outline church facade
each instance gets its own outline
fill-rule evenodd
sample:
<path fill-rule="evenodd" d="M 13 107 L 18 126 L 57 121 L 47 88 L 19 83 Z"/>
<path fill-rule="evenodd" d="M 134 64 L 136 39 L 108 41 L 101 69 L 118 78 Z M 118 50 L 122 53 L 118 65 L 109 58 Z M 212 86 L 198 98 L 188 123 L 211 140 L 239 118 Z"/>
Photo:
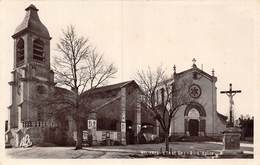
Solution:
<path fill-rule="evenodd" d="M 194 63 L 190 69 L 177 73 L 174 65 L 174 70 L 173 77 L 167 80 L 167 84 L 173 86 L 182 90 L 181 94 L 183 98 L 188 98 L 188 103 L 179 107 L 174 113 L 174 117 L 172 118 L 170 130 L 170 135 L 174 137 L 189 136 L 199 136 L 221 138 L 222 136 L 222 131 L 224 131 L 226 127 L 226 123 L 227 117 L 217 112 L 217 89 L 216 84 L 217 78 L 214 74 L 214 69 L 211 75 L 198 68 L 195 63 L 195 59 L 192 59 Z M 166 94 L 164 88 L 165 85 L 161 85 L 156 89 L 156 93 L 157 103 L 160 104 L 165 96 Z"/>

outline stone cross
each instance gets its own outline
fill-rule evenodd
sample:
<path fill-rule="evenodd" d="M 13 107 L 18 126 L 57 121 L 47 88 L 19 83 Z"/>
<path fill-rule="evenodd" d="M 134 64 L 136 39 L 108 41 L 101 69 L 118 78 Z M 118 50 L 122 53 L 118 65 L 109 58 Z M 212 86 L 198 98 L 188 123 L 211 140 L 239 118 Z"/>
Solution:
<path fill-rule="evenodd" d="M 176 73 L 176 65 L 173 66 L 174 73 Z"/>
<path fill-rule="evenodd" d="M 196 59 L 194 57 L 192 61 L 194 65 L 196 63 Z"/>
<path fill-rule="evenodd" d="M 241 93 L 241 90 L 232 90 L 232 83 L 229 84 L 230 88 L 228 91 L 222 91 L 219 93 L 224 94 L 225 94 L 229 97 L 230 101 L 230 109 L 229 113 L 230 117 L 228 125 L 228 127 L 233 127 L 234 125 L 233 109 L 233 107 L 234 103 L 233 98 L 236 94 L 237 93 Z"/>
<path fill-rule="evenodd" d="M 193 64 L 193 65 L 191 66 L 196 68 L 196 61 L 197 61 L 194 57 L 192 60 Z"/>

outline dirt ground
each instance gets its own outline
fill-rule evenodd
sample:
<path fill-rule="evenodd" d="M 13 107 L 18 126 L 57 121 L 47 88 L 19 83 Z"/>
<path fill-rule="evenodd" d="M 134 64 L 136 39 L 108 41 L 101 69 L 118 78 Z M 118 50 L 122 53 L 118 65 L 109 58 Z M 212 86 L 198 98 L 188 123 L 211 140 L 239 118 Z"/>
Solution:
<path fill-rule="evenodd" d="M 97 159 L 110 158 L 133 158 L 129 155 L 134 154 L 139 154 L 146 151 L 159 151 L 162 147 L 164 150 L 164 142 L 159 144 L 141 144 L 137 145 L 117 146 L 100 146 L 86 147 L 81 150 L 74 150 L 74 147 L 42 147 L 20 148 L 11 148 L 5 149 L 7 158 L 31 159 L 94 159 L 99 158 Z M 217 153 L 221 151 L 223 147 L 222 143 L 208 142 L 203 142 L 199 143 L 199 142 L 194 143 L 190 142 L 173 142 L 169 144 L 173 151 L 181 151 L 185 152 L 190 151 L 212 151 Z M 241 143 L 241 149 L 246 153 L 253 154 L 254 148 L 252 144 Z"/>

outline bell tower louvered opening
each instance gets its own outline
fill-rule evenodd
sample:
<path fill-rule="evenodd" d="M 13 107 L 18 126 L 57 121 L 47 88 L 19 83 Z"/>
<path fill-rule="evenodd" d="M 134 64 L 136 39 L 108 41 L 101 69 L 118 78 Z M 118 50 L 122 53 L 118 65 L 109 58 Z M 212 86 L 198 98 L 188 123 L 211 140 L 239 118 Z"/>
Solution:
<path fill-rule="evenodd" d="M 43 41 L 39 40 L 41 39 L 36 39 L 35 41 L 34 39 L 33 46 L 33 59 L 39 62 L 43 62 L 44 60 L 44 45 Z"/>
<path fill-rule="evenodd" d="M 24 40 L 23 39 L 19 39 L 16 46 L 16 60 L 17 66 L 19 66 L 23 64 L 24 62 Z"/>

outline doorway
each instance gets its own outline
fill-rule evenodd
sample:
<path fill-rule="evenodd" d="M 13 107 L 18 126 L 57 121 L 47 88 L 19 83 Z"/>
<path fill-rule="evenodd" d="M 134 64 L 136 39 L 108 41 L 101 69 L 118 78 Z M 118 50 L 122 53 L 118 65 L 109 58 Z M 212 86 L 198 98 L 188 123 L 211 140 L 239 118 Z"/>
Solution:
<path fill-rule="evenodd" d="M 133 123 L 132 121 L 128 120 L 126 120 L 126 143 L 129 144 L 134 144 L 134 140 L 135 140 L 134 136 Z"/>
<path fill-rule="evenodd" d="M 189 122 L 189 130 L 190 136 L 198 136 L 199 126 L 199 121 L 196 119 L 190 119 Z"/>

